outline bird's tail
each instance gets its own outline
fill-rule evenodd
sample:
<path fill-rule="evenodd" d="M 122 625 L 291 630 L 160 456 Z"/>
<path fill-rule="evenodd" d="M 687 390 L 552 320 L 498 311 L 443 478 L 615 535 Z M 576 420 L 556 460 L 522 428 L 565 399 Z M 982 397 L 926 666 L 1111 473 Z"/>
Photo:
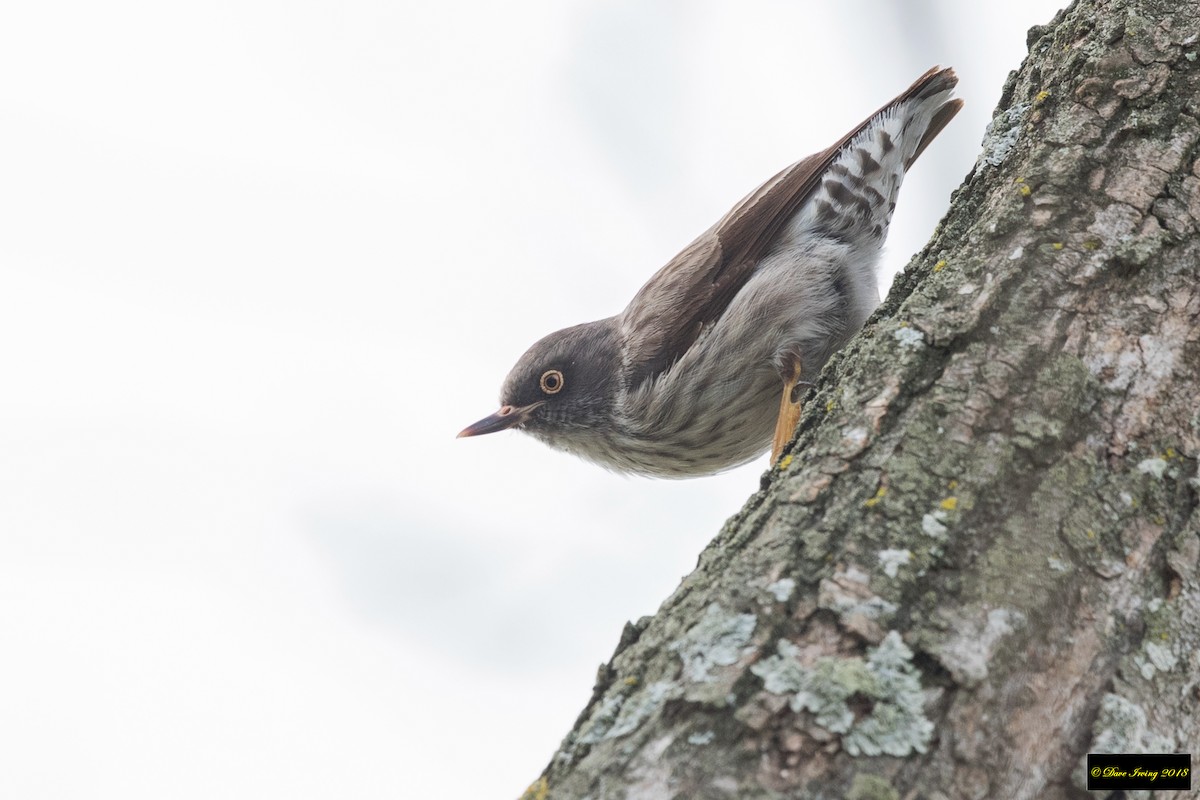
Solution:
<path fill-rule="evenodd" d="M 873 239 L 883 243 L 905 172 L 962 107 L 962 101 L 951 96 L 958 79 L 953 70 L 934 67 L 920 77 L 906 90 L 878 110 L 831 148 L 832 157 L 810 205 L 816 217 L 815 225 L 840 238 L 851 240 Z"/>
<path fill-rule="evenodd" d="M 963 107 L 963 100 L 950 97 L 958 81 L 957 77 L 952 68 L 940 69 L 935 66 L 918 79 L 902 97 L 908 96 L 903 102 L 913 105 L 915 111 L 914 118 L 922 118 L 927 111 L 933 110 L 923 125 L 924 130 L 913 153 L 909 158 L 905 168 L 909 168 L 932 141 L 958 112 Z"/>

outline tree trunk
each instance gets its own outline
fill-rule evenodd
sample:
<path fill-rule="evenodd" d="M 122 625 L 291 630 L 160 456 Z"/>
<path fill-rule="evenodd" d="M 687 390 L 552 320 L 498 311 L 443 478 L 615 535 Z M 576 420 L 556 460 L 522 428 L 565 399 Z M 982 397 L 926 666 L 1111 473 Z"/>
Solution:
<path fill-rule="evenodd" d="M 1179 0 L 1081 0 L 1029 35 L 1030 56 L 1008 81 L 979 158 L 929 245 L 915 257 L 865 331 L 832 361 L 807 399 L 796 445 L 700 557 L 698 567 L 653 617 L 628 626 L 611 662 L 600 669 L 594 696 L 527 798 L 1085 798 L 1082 763 L 1086 752 L 1186 752 L 1200 742 L 1200 308 L 1200 5 Z"/>

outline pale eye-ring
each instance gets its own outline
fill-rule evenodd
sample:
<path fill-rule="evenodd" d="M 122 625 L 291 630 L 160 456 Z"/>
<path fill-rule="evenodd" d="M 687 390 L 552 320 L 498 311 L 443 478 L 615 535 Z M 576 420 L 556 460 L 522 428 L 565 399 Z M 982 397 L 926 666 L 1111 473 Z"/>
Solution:
<path fill-rule="evenodd" d="M 540 379 L 540 388 L 546 394 L 551 395 L 556 394 L 562 390 L 564 386 L 564 377 L 562 372 L 556 369 L 551 369 L 544 372 Z"/>

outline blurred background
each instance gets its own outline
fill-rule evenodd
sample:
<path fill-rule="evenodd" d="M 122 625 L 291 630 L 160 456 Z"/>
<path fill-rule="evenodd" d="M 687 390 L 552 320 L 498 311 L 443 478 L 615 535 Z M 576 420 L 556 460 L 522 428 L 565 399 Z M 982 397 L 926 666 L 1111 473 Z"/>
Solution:
<path fill-rule="evenodd" d="M 1058 0 L 799 3 L 776 1 L 284 2 L 278 0 L 184 3 L 10 3 L 0 27 L 0 657 L 0 796 L 15 798 L 514 798 L 536 777 L 589 697 L 596 666 L 610 656 L 625 621 L 655 612 L 718 529 L 756 487 L 767 460 L 715 478 L 672 483 L 614 476 L 513 433 L 456 441 L 459 429 L 495 409 L 500 382 L 521 351 L 550 330 L 617 312 L 655 270 L 769 175 L 830 143 L 935 63 L 956 67 L 966 107 L 909 174 L 894 222 L 883 284 L 926 239 L 973 160 L 1006 74 L 1022 61 L 1027 27 L 1050 21 Z"/>

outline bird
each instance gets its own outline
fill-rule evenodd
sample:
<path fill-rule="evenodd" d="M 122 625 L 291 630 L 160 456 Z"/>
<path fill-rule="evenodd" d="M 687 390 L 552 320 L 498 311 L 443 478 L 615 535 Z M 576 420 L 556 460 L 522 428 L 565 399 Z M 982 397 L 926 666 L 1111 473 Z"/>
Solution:
<path fill-rule="evenodd" d="M 879 301 L 876 270 L 904 173 L 963 106 L 952 94 L 958 81 L 953 69 L 934 67 L 830 146 L 793 164 L 758 187 L 651 277 L 619 314 L 550 333 L 531 346 L 517 361 L 502 384 L 499 410 L 460 431 L 460 439 L 513 428 L 612 471 L 664 478 L 688 478 L 714 474 L 747 463 L 772 448 L 772 464 L 779 462 L 799 420 L 805 376 L 815 376 L 831 355 L 859 331 Z"/>

